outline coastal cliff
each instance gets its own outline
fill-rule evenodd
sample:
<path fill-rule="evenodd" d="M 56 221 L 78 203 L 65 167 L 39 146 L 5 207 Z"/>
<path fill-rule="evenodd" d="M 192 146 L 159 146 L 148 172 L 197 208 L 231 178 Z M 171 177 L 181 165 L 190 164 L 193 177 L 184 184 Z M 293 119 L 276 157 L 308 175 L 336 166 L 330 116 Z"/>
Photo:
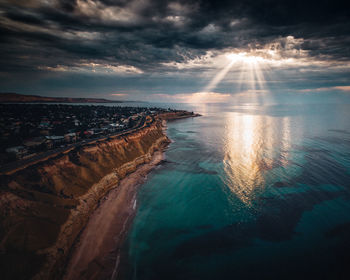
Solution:
<path fill-rule="evenodd" d="M 2 279 L 61 279 L 64 266 L 73 244 L 86 224 L 91 214 L 96 208 L 100 200 L 128 174 L 136 170 L 137 166 L 150 161 L 154 152 L 160 149 L 170 141 L 163 132 L 160 118 L 133 131 L 114 138 L 108 138 L 74 148 L 66 152 L 26 167 L 11 174 L 1 175 L 0 202 L 0 262 Z"/>

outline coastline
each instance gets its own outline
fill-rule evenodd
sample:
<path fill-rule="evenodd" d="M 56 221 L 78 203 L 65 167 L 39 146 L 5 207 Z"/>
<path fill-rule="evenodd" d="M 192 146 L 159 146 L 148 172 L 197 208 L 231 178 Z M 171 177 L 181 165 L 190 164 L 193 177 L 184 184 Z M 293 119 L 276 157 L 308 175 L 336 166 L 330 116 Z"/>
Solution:
<path fill-rule="evenodd" d="M 67 260 L 63 280 L 87 279 L 91 280 L 100 279 L 110 279 L 114 280 L 118 279 L 123 272 L 123 256 L 122 247 L 133 220 L 133 218 L 136 213 L 137 202 L 136 198 L 138 189 L 147 179 L 148 174 L 165 159 L 165 150 L 171 142 L 171 140 L 162 145 L 159 149 L 154 152 L 150 161 L 138 166 L 136 170 L 126 176 L 100 200 L 95 210 L 90 216 L 88 221 L 72 248 L 71 253 Z M 166 135 L 167 121 L 173 121 L 188 118 L 188 116 L 170 116 L 170 118 L 162 117 L 162 130 L 164 135 Z M 194 117 L 202 116 L 197 113 Z"/>
<path fill-rule="evenodd" d="M 128 232 L 132 223 L 133 218 L 136 213 L 137 202 L 136 198 L 138 189 L 147 179 L 148 174 L 165 159 L 165 151 L 172 140 L 161 145 L 159 149 L 154 152 L 150 161 L 138 166 L 136 170 L 125 177 L 112 189 L 102 198 L 95 210 L 90 216 L 86 225 L 72 247 L 70 255 L 67 260 L 63 280 L 88 279 L 110 279 L 115 280 L 119 278 L 122 253 L 122 247 Z M 167 122 L 164 118 L 162 121 L 162 132 L 166 136 Z"/>
<path fill-rule="evenodd" d="M 127 176 L 101 200 L 98 207 L 90 217 L 88 222 L 72 251 L 71 257 L 68 261 L 66 272 L 63 278 L 64 280 L 85 279 L 99 279 L 104 278 L 117 279 L 118 275 L 120 252 L 122 246 L 136 210 L 136 197 L 138 188 L 147 178 L 147 174 L 151 171 L 164 160 L 164 152 L 165 146 L 160 150 L 155 152 L 150 162 L 140 166 L 132 173 Z"/>
<path fill-rule="evenodd" d="M 147 122 L 141 127 L 122 135 L 88 144 L 74 149 L 43 161 L 38 162 L 9 174 L 1 174 L 0 179 L 2 187 L 0 191 L 0 224 L 3 228 L 0 244 L 0 269 L 3 273 L 4 279 L 19 279 L 24 277 L 28 279 L 62 279 L 63 276 L 77 279 L 66 272 L 73 258 L 80 260 L 78 254 L 74 257 L 75 252 L 81 243 L 89 221 L 92 214 L 98 210 L 104 201 L 108 201 L 108 195 L 118 195 L 114 198 L 120 201 L 118 208 L 123 214 L 124 219 L 116 219 L 120 230 L 113 230 L 119 237 L 121 245 L 133 213 L 134 202 L 137 186 L 144 181 L 145 177 L 149 171 L 162 161 L 162 152 L 170 141 L 166 135 L 164 124 L 169 120 L 180 118 L 198 116 L 184 111 L 177 114 L 172 113 L 160 115 L 152 122 Z M 112 253 L 107 258 L 118 252 L 108 252 L 107 248 L 118 248 L 112 243 L 111 247 L 101 246 L 101 252 Z M 96 279 L 96 273 L 92 273 L 90 278 L 83 276 L 79 279 Z M 100 236 L 102 232 L 99 224 L 95 230 Z M 112 272 L 117 263 L 113 262 L 109 263 Z M 16 267 L 10 265 L 14 260 L 18 260 Z M 99 261 L 91 261 L 95 266 L 99 267 Z M 108 221 L 104 225 L 108 236 Z M 97 239 L 104 240 L 104 238 L 95 238 L 94 248 Z M 122 187 L 117 186 L 123 181 Z M 85 262 L 90 265 L 88 258 Z M 98 252 L 94 255 L 99 256 Z"/>

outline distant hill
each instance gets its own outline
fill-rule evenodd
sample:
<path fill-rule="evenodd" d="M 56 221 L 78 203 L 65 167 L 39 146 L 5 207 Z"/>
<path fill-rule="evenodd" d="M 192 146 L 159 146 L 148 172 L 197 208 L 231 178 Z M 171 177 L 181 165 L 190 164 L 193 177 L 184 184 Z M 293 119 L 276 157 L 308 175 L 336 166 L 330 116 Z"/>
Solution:
<path fill-rule="evenodd" d="M 35 102 L 42 103 L 121 103 L 124 101 L 116 101 L 100 98 L 81 98 L 59 97 L 47 97 L 35 95 L 25 95 L 14 93 L 0 93 L 0 103 L 37 103 Z"/>

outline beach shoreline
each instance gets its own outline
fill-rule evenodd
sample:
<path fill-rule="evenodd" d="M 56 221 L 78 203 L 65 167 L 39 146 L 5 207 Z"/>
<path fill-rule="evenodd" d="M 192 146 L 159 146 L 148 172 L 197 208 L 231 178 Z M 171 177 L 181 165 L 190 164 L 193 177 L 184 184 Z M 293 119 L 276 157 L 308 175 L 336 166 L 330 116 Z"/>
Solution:
<path fill-rule="evenodd" d="M 136 170 L 128 174 L 98 202 L 98 205 L 95 210 L 90 216 L 86 225 L 82 230 L 74 245 L 72 246 L 70 254 L 66 262 L 65 271 L 63 277 L 64 280 L 84 279 L 118 279 L 120 274 L 120 270 L 122 255 L 122 249 L 126 237 L 136 213 L 137 205 L 137 192 L 140 186 L 146 182 L 148 174 L 164 161 L 165 157 L 165 151 L 171 141 L 163 143 L 153 154 L 150 161 L 138 166 Z M 162 120 L 162 132 L 166 136 L 167 120 Z"/>
<path fill-rule="evenodd" d="M 74 246 L 66 267 L 66 271 L 63 278 L 64 280 L 81 279 L 99 279 L 104 278 L 117 279 L 119 267 L 120 252 L 133 217 L 135 214 L 137 202 L 136 197 L 139 186 L 145 182 L 147 178 L 147 174 L 163 161 L 165 156 L 164 151 L 167 145 L 164 145 L 160 150 L 155 151 L 150 162 L 141 165 L 133 172 L 129 174 L 114 188 L 99 202 L 99 205 L 90 217 L 88 222 Z"/>
<path fill-rule="evenodd" d="M 2 266 L 5 279 L 13 279 L 20 275 L 30 279 L 62 279 L 63 275 L 68 279 L 100 279 L 100 271 L 117 272 L 116 265 L 117 255 L 136 207 L 135 199 L 137 187 L 144 182 L 147 175 L 155 166 L 162 162 L 164 148 L 171 142 L 166 135 L 164 124 L 168 118 L 173 119 L 184 116 L 193 117 L 193 113 L 186 113 L 182 111 L 177 114 L 171 113 L 159 116 L 135 130 L 122 135 L 75 148 L 66 153 L 62 153 L 52 158 L 32 164 L 12 173 L 0 176 L 6 188 L 0 193 L 0 207 L 2 211 L 2 224 L 4 231 L 1 248 Z M 102 211 L 102 205 L 109 203 L 101 219 L 97 218 L 91 230 L 88 223 L 94 220 L 91 216 Z M 15 258 L 23 258 L 18 267 L 9 266 Z M 69 272 L 69 267 L 73 267 L 75 272 Z"/>
<path fill-rule="evenodd" d="M 65 272 L 63 276 L 63 280 L 86 279 L 119 279 L 123 273 L 121 268 L 125 261 L 123 256 L 125 252 L 122 251 L 125 239 L 129 230 L 136 212 L 137 206 L 137 192 L 139 188 L 147 179 L 147 175 L 165 160 L 165 151 L 172 140 L 167 142 L 163 143 L 159 149 L 154 152 L 150 161 L 138 166 L 136 170 L 127 175 L 112 189 L 100 200 L 96 209 L 90 216 L 88 221 L 72 248 L 70 255 L 66 263 Z M 164 118 L 162 121 L 162 132 L 166 136 L 167 122 Z M 169 120 L 172 121 L 176 120 L 176 118 Z"/>

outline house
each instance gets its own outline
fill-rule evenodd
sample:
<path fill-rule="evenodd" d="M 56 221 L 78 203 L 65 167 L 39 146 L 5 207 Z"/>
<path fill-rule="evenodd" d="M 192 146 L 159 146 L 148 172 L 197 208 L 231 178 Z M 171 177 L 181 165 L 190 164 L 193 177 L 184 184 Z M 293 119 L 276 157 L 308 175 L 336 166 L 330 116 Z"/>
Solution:
<path fill-rule="evenodd" d="M 85 137 L 89 137 L 93 135 L 94 133 L 94 131 L 92 130 L 86 130 L 88 131 L 84 131 L 84 133 L 83 133 Z"/>
<path fill-rule="evenodd" d="M 76 133 L 72 132 L 74 133 L 68 133 L 64 135 L 65 142 L 69 143 L 73 142 L 77 142 L 75 141 L 77 140 Z"/>
<path fill-rule="evenodd" d="M 31 138 L 24 141 L 23 144 L 26 148 L 31 149 L 36 149 L 38 148 L 45 143 L 45 138 L 43 137 L 33 137 L 35 138 Z"/>
<path fill-rule="evenodd" d="M 81 124 L 79 120 L 76 119 L 73 121 L 75 126 L 79 126 Z"/>
<path fill-rule="evenodd" d="M 116 124 L 114 123 L 112 123 L 107 126 L 108 127 L 108 131 L 113 132 L 116 130 Z"/>
<path fill-rule="evenodd" d="M 15 154 L 16 158 L 18 159 L 22 158 L 26 155 L 28 151 L 27 150 L 24 146 L 16 146 L 8 148 L 6 150 L 7 153 Z"/>
<path fill-rule="evenodd" d="M 50 132 L 48 129 L 41 129 L 39 132 L 40 135 L 48 136 Z"/>
<path fill-rule="evenodd" d="M 45 144 L 47 149 L 52 149 L 54 144 L 53 145 L 53 141 L 49 139 L 45 139 Z"/>
<path fill-rule="evenodd" d="M 113 132 L 117 130 L 120 130 L 124 128 L 124 125 L 123 124 L 115 123 L 111 123 L 113 124 L 109 124 L 109 131 Z"/>
<path fill-rule="evenodd" d="M 129 119 L 126 119 L 122 118 L 121 121 L 124 125 L 128 125 L 129 121 Z"/>
<path fill-rule="evenodd" d="M 92 129 L 94 133 L 92 134 L 97 135 L 102 135 L 103 134 L 103 130 L 99 128 L 94 128 Z"/>
<path fill-rule="evenodd" d="M 51 146 L 51 147 L 59 145 L 63 143 L 64 143 L 65 139 L 64 136 L 45 136 L 46 142 L 48 147 Z"/>
<path fill-rule="evenodd" d="M 43 118 L 40 123 L 39 128 L 46 128 L 50 126 L 50 122 L 47 118 Z"/>

